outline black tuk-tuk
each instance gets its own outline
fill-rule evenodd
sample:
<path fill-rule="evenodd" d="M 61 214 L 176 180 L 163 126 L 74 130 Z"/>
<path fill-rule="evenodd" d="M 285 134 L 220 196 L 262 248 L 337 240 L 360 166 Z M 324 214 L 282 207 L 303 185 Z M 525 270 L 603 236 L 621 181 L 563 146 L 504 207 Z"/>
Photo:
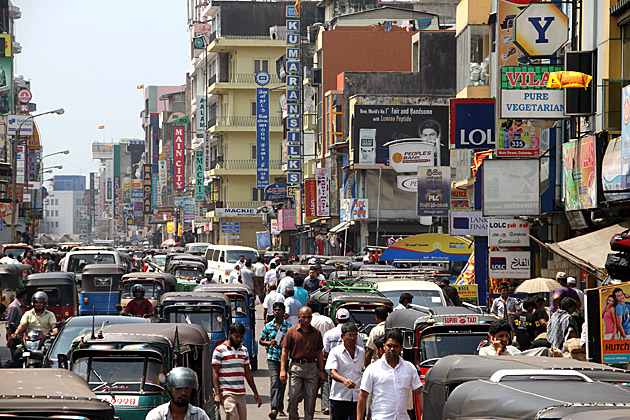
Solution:
<path fill-rule="evenodd" d="M 131 299 L 133 299 L 132 291 L 133 285 L 140 284 L 145 288 L 145 298 L 148 299 L 156 310 L 156 314 L 159 310 L 160 298 L 164 293 L 176 291 L 177 285 L 176 279 L 173 275 L 168 273 L 146 272 L 135 272 L 124 275 L 122 278 L 121 292 L 119 298 L 120 304 L 124 309 Z"/>
<path fill-rule="evenodd" d="M 509 369 L 540 369 L 562 371 L 574 371 L 582 373 L 593 380 L 615 384 L 626 383 L 630 382 L 630 371 L 615 368 L 595 363 L 578 361 L 573 359 L 563 358 L 531 356 L 498 356 L 458 355 L 450 355 L 439 359 L 431 369 L 427 372 L 423 389 L 423 420 L 438 420 L 442 419 L 443 408 L 451 393 L 455 389 L 464 383 L 481 379 L 488 379 L 497 371 Z M 627 397 L 623 401 L 629 401 Z"/>
<path fill-rule="evenodd" d="M 112 315 L 120 313 L 115 307 L 119 302 L 119 294 L 121 287 L 121 279 L 123 275 L 127 273 L 127 268 L 121 264 L 89 264 L 84 267 L 82 271 L 81 285 L 80 306 L 79 311 L 80 315 Z"/>
<path fill-rule="evenodd" d="M 62 322 L 73 316 L 77 315 L 78 308 L 77 299 L 77 291 L 75 274 L 68 272 L 50 272 L 48 273 L 39 273 L 29 275 L 24 282 L 27 293 L 26 307 L 30 306 L 32 295 L 38 291 L 44 291 L 48 296 L 48 302 L 47 309 L 54 313 L 58 322 Z"/>
<path fill-rule="evenodd" d="M 7 418 L 52 418 L 86 420 L 114 420 L 114 409 L 111 404 L 100 399 L 93 393 L 87 383 L 79 376 L 65 369 L 9 369 L 1 371 L 2 380 L 0 382 L 0 415 Z"/>
<path fill-rule="evenodd" d="M 23 286 L 23 276 L 24 272 L 31 269 L 31 266 L 26 264 L 0 264 L 0 287 L 2 290 L 2 302 L 6 307 L 14 299 L 16 290 Z"/>

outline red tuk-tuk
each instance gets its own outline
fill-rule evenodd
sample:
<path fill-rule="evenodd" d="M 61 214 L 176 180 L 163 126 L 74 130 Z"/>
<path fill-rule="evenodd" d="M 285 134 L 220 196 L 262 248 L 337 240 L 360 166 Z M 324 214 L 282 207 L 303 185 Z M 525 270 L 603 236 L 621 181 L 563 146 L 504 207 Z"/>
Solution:
<path fill-rule="evenodd" d="M 27 299 L 24 306 L 31 306 L 31 298 L 34 293 L 38 291 L 44 291 L 48 296 L 48 302 L 47 309 L 54 313 L 58 322 L 62 322 L 71 317 L 78 315 L 78 298 L 76 285 L 75 274 L 68 272 L 52 272 L 48 273 L 30 274 L 23 283 L 27 292 Z"/>

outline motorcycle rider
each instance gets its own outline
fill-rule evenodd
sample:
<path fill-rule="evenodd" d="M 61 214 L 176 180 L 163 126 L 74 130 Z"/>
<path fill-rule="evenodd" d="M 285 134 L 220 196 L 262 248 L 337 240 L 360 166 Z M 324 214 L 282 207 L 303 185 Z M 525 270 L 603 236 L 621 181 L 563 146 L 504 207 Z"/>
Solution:
<path fill-rule="evenodd" d="M 196 374 L 192 369 L 183 367 L 176 367 L 167 374 L 165 384 L 166 388 L 171 400 L 151 410 L 147 415 L 145 420 L 177 420 L 181 419 L 192 420 L 210 420 L 203 409 L 190 404 L 193 392 L 196 392 L 198 388 L 198 383 Z"/>
<path fill-rule="evenodd" d="M 33 295 L 31 300 L 33 308 L 25 313 L 24 314 L 21 319 L 18 327 L 11 337 L 16 338 L 20 336 L 24 331 L 29 332 L 34 330 L 41 331 L 46 335 L 49 334 L 53 336 L 57 334 L 57 330 L 56 326 L 57 322 L 54 313 L 46 309 L 48 301 L 48 297 L 46 293 L 42 291 L 38 291 Z"/>
<path fill-rule="evenodd" d="M 154 310 L 153 306 L 149 300 L 145 298 L 145 291 L 144 287 L 140 284 L 135 284 L 132 288 L 132 293 L 134 297 L 127 305 L 121 313 L 123 315 L 128 315 L 142 317 L 150 317 L 154 315 Z"/>

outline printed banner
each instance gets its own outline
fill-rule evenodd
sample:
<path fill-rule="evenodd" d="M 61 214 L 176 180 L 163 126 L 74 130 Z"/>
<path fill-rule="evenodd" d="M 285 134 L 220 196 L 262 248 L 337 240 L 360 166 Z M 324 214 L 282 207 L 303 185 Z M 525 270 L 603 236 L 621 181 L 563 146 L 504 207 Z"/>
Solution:
<path fill-rule="evenodd" d="M 419 167 L 417 172 L 418 180 L 418 210 L 417 212 L 418 216 L 448 216 L 450 205 L 451 177 L 451 168 L 447 166 L 441 166 L 437 167 Z"/>
<path fill-rule="evenodd" d="M 329 189 L 330 177 L 328 168 L 317 168 L 316 172 L 317 190 L 317 217 L 326 217 L 330 216 L 330 191 Z"/>
<path fill-rule="evenodd" d="M 596 162 L 596 147 L 595 137 L 589 137 L 563 144 L 563 178 L 565 210 L 577 210 L 597 207 L 597 185 Z"/>
<path fill-rule="evenodd" d="M 309 222 L 317 217 L 317 191 L 316 180 L 306 180 L 304 185 L 305 197 L 305 212 L 306 222 Z"/>
<path fill-rule="evenodd" d="M 180 191 L 185 189 L 185 147 L 184 126 L 174 126 L 173 129 L 174 163 L 174 184 L 176 190 Z"/>
<path fill-rule="evenodd" d="M 257 156 L 257 167 L 256 184 L 258 189 L 264 189 L 269 183 L 269 88 L 256 88 L 257 99 L 256 104 L 257 115 L 256 120 L 257 128 L 256 132 Z"/>
<path fill-rule="evenodd" d="M 168 193 L 168 187 L 167 178 L 168 180 L 167 161 L 163 159 L 158 161 L 158 196 L 157 198 L 158 206 L 163 206 L 168 205 L 167 201 Z"/>
<path fill-rule="evenodd" d="M 600 297 L 599 308 L 599 314 L 601 314 L 601 345 L 602 361 L 605 363 L 624 364 L 630 362 L 630 322 L 630 283 L 627 282 L 616 285 L 606 286 L 598 288 Z M 621 329 L 617 320 L 621 317 Z"/>
<path fill-rule="evenodd" d="M 204 163 L 204 153 L 202 149 L 197 149 L 199 150 L 195 150 L 195 172 L 196 176 L 195 189 L 195 201 L 200 202 L 204 202 L 204 184 L 205 180 Z"/>

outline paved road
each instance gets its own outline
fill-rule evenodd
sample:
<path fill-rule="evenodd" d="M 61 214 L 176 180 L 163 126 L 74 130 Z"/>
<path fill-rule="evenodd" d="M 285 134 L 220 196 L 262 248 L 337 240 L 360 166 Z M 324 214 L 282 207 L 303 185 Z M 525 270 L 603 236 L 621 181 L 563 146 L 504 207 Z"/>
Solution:
<path fill-rule="evenodd" d="M 254 374 L 255 382 L 259 393 L 264 404 L 259 409 L 248 387 L 247 388 L 247 397 L 248 419 L 253 420 L 261 420 L 268 419 L 268 414 L 270 410 L 269 399 L 269 379 L 266 360 L 266 354 L 264 348 L 260 346 L 259 351 L 259 368 Z M 259 337 L 264 325 L 262 318 L 262 306 L 257 306 L 256 336 Z M 321 411 L 321 399 L 318 399 L 316 406 L 315 419 L 328 419 L 329 415 L 323 415 Z M 287 405 L 286 398 L 289 393 L 285 393 L 285 413 L 287 413 Z M 287 420 L 289 417 L 278 417 L 279 420 Z M 222 411 L 222 418 L 225 418 L 225 413 Z M 300 410 L 301 416 L 302 411 Z"/>

